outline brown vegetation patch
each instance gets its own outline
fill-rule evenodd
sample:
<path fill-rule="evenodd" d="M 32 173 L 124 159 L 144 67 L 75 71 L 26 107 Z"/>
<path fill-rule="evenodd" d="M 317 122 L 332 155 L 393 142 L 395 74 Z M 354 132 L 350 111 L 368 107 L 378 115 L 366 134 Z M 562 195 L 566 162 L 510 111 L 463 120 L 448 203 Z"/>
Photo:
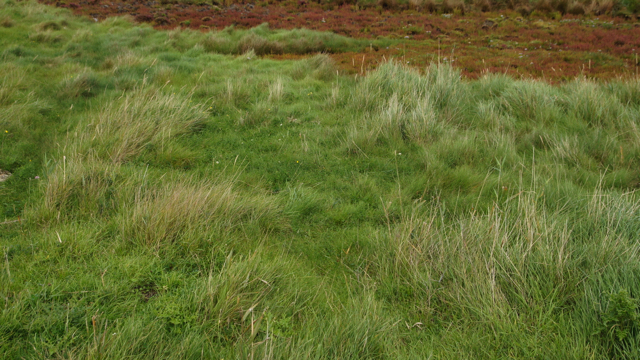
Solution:
<path fill-rule="evenodd" d="M 585 5 L 581 2 L 565 0 L 539 0 L 533 7 L 518 0 L 507 1 L 514 10 L 500 10 L 493 2 L 489 2 L 490 11 L 481 14 L 480 10 L 489 10 L 485 0 L 478 0 L 466 7 L 461 0 L 447 0 L 439 5 L 433 0 L 412 0 L 403 11 L 394 10 L 394 0 L 381 0 L 369 8 L 345 2 L 342 6 L 326 6 L 314 2 L 278 3 L 207 5 L 176 3 L 159 4 L 132 0 L 98 1 L 82 2 L 75 12 L 100 19 L 115 15 L 130 15 L 135 21 L 150 23 L 159 29 L 186 27 L 203 31 L 221 30 L 226 27 L 249 28 L 268 22 L 270 29 L 306 28 L 319 31 L 328 31 L 354 38 L 383 38 L 398 39 L 396 45 L 385 48 L 369 47 L 362 53 L 331 54 L 342 71 L 354 74 L 364 73 L 390 58 L 401 59 L 410 66 L 423 67 L 434 61 L 447 61 L 460 68 L 465 76 L 476 78 L 484 72 L 499 72 L 521 77 L 543 78 L 552 82 L 570 79 L 580 75 L 598 78 L 609 78 L 636 74 L 636 54 L 640 49 L 640 25 L 635 18 L 616 18 L 605 15 L 579 15 L 611 13 L 614 5 L 613 0 L 601 0 Z M 253 49 L 256 54 L 285 59 L 297 57 L 295 48 L 254 36 L 242 38 L 240 48 L 247 51 Z M 213 37 L 203 44 L 207 50 L 215 52 L 223 40 Z M 59 24 L 43 24 L 46 34 Z M 317 51 L 327 50 L 320 44 L 316 45 Z M 564 9 L 566 14 L 558 18 Z"/>

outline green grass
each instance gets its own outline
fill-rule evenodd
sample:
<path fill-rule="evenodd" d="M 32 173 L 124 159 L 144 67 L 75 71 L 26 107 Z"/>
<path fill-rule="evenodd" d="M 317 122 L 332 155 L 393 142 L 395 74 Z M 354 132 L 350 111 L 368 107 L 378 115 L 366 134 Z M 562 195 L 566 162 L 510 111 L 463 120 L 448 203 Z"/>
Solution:
<path fill-rule="evenodd" d="M 245 30 L 231 27 L 227 28 L 222 31 L 206 35 L 200 42 L 205 51 L 226 54 L 242 54 L 252 50 L 258 55 L 277 54 L 309 54 L 321 52 L 330 53 L 335 53 L 349 51 L 361 51 L 374 44 L 378 46 L 388 46 L 392 41 L 385 39 L 380 39 L 373 41 L 352 39 L 329 32 L 320 32 L 304 29 L 282 30 L 270 30 L 268 22 L 254 28 Z M 197 34 L 190 34 L 188 38 L 198 38 Z"/>
<path fill-rule="evenodd" d="M 36 3 L 6 1 L 0 12 L 13 26 L 0 28 L 0 167 L 14 174 L 0 185 L 0 358 L 38 358 L 256 358 L 307 359 L 540 358 L 577 359 L 636 358 L 640 349 L 638 301 L 640 290 L 639 232 L 640 86 L 637 79 L 605 83 L 579 79 L 557 86 L 493 75 L 466 82 L 455 68 L 434 64 L 420 73 L 391 62 L 358 79 L 339 74 L 328 55 L 318 54 L 301 61 L 277 61 L 261 58 L 256 47 L 225 55 L 207 51 L 206 39 L 228 36 L 184 31 L 158 32 L 117 17 L 98 24 Z M 303 39 L 321 35 L 304 31 L 295 33 Z M 227 40 L 235 46 L 244 37 Z"/>

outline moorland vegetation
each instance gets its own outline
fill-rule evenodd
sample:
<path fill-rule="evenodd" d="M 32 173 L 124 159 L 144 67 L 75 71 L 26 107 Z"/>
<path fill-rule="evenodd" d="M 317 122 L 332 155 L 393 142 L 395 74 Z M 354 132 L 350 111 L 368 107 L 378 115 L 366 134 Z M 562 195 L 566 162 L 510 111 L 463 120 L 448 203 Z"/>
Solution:
<path fill-rule="evenodd" d="M 355 10 L 398 11 L 405 11 L 410 10 L 429 13 L 462 14 L 469 11 L 483 13 L 502 10 L 515 10 L 523 16 L 528 16 L 535 12 L 539 14 L 551 14 L 555 13 L 577 15 L 610 15 L 624 17 L 630 17 L 640 13 L 640 1 L 636 0 L 309 0 L 261 0 L 257 1 L 239 0 L 163 0 L 146 6 L 160 5 L 169 8 L 173 5 L 189 5 L 212 6 L 215 10 L 219 11 L 225 8 L 235 8 L 249 6 L 249 8 L 279 6 L 297 10 L 312 8 L 321 8 L 325 10 L 333 10 L 347 5 Z M 68 7 L 74 9 L 99 4 L 100 0 L 83 1 L 63 0 L 58 1 L 42 0 L 63 7 Z M 121 0 L 122 3 L 127 3 L 133 6 L 145 4 L 137 0 Z M 150 21 L 155 18 L 146 18 L 142 14 L 139 20 L 144 21 Z"/>
<path fill-rule="evenodd" d="M 65 359 L 186 358 L 344 359 L 505 358 L 609 359 L 639 357 L 640 226 L 640 80 L 636 77 L 600 83 L 583 76 L 558 85 L 488 73 L 473 81 L 461 77 L 459 69 L 438 61 L 420 71 L 391 60 L 365 76 L 343 76 L 329 56 L 321 53 L 293 62 L 260 57 L 260 45 L 244 46 L 240 40 L 253 33 L 293 50 L 310 43 L 317 47 L 360 47 L 358 40 L 306 30 L 267 33 L 265 28 L 207 33 L 189 30 L 158 31 L 119 16 L 98 22 L 32 1 L 3 0 L 0 10 L 0 168 L 13 173 L 0 188 L 0 357 Z"/>
<path fill-rule="evenodd" d="M 301 2 L 213 3 L 172 3 L 115 0 L 107 2 L 96 1 L 75 3 L 66 1 L 46 2 L 57 7 L 69 7 L 76 14 L 98 21 L 114 16 L 131 16 L 137 23 L 147 23 L 164 30 L 191 29 L 206 32 L 217 30 L 205 47 L 211 52 L 238 54 L 252 48 L 260 55 L 267 55 L 271 58 L 293 60 L 321 51 L 330 55 L 341 71 L 361 75 L 394 58 L 420 70 L 435 62 L 455 63 L 465 77 L 475 79 L 487 72 L 507 74 L 516 78 L 541 78 L 553 83 L 571 80 L 580 75 L 601 79 L 613 79 L 637 73 L 640 38 L 638 16 L 626 11 L 598 11 L 592 2 L 585 14 L 573 14 L 550 7 L 546 10 L 535 10 L 531 3 L 528 10 L 494 6 L 484 12 L 471 4 L 449 11 L 439 3 L 432 12 L 419 8 L 375 8 L 343 3 L 339 7 L 332 3 Z M 625 7 L 611 5 L 611 9 L 621 9 Z"/>

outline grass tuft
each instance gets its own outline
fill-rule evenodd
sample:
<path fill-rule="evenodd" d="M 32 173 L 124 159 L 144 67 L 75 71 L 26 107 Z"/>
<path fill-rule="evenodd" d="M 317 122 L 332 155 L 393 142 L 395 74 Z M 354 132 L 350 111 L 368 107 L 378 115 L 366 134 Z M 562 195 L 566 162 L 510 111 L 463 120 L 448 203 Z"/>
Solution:
<path fill-rule="evenodd" d="M 81 154 L 96 154 L 99 158 L 108 159 L 115 163 L 121 163 L 134 158 L 144 150 L 151 148 L 156 150 L 161 149 L 165 141 L 196 129 L 203 121 L 205 117 L 201 106 L 191 104 L 190 97 L 176 94 L 165 94 L 158 90 L 153 89 L 147 90 L 143 85 L 126 95 L 107 105 L 89 123 L 81 124 L 83 136 L 77 142 L 77 151 Z"/>

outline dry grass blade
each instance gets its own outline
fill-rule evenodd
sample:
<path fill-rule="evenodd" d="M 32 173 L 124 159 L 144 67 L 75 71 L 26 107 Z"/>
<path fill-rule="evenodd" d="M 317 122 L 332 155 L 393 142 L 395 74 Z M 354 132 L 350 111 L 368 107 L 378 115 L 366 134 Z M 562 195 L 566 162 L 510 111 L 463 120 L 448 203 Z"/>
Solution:
<path fill-rule="evenodd" d="M 83 153 L 95 152 L 99 158 L 108 158 L 115 163 L 122 163 L 138 155 L 148 146 L 161 146 L 164 141 L 192 130 L 204 121 L 206 116 L 202 106 L 192 104 L 189 96 L 185 97 L 181 95 L 163 93 L 159 90 L 147 90 L 141 87 L 117 101 L 106 105 L 91 123 L 87 125 L 78 152 Z"/>

